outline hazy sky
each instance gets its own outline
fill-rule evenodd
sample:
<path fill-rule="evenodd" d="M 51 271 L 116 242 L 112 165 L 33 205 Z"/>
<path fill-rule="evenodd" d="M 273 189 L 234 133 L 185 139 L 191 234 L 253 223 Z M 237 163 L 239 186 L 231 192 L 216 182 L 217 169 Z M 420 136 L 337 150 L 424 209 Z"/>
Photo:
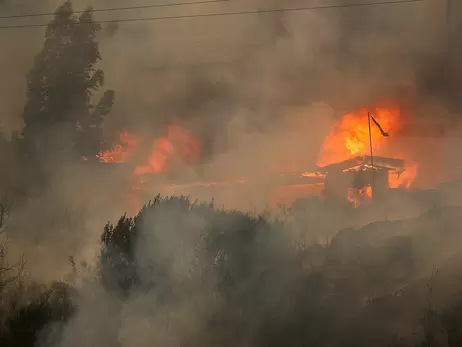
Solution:
<path fill-rule="evenodd" d="M 208 141 L 211 159 L 204 171 L 209 177 L 220 179 L 224 176 L 241 175 L 260 180 L 262 175 L 283 164 L 305 167 L 315 163 L 320 144 L 327 134 L 336 114 L 399 92 L 399 86 L 413 83 L 417 67 L 433 54 L 437 54 L 444 44 L 445 5 L 443 0 L 428 0 L 420 3 L 341 9 L 293 12 L 282 14 L 216 17 L 103 25 L 99 38 L 102 61 L 106 76 L 106 87 L 116 90 L 116 103 L 107 121 L 107 128 L 117 128 L 122 120 L 135 125 L 148 136 L 163 130 L 162 124 L 171 121 L 181 121 L 200 138 Z M 76 247 L 74 240 L 80 233 L 93 247 L 101 232 L 101 218 L 113 218 L 118 209 L 105 201 L 125 201 L 112 196 L 120 185 L 118 178 L 110 176 L 109 171 L 96 175 L 91 172 L 86 176 L 68 163 L 57 163 L 57 175 L 45 198 L 73 208 L 82 206 L 93 211 L 84 217 L 85 225 L 70 231 L 74 237 L 63 237 L 49 232 L 46 219 L 42 225 L 20 226 L 26 236 L 30 233 L 49 248 L 58 243 L 64 260 Z M 0 29 L 1 54 L 0 59 L 0 115 L 5 132 L 21 128 L 21 115 L 25 94 L 25 76 L 44 40 L 44 28 Z M 277 0 L 267 1 L 231 0 L 227 3 L 127 12 L 96 13 L 96 20 L 233 11 L 261 8 L 371 2 L 377 0 Z M 62 1 L 26 0 L 2 0 L 0 4 L 0 15 L 52 11 Z M 238 203 L 265 205 L 268 197 L 257 189 L 238 193 L 234 188 L 224 193 L 223 200 L 227 207 L 240 207 Z M 49 264 L 58 263 L 46 246 L 38 249 L 32 264 L 48 271 Z M 127 6 L 126 0 L 73 1 L 77 10 L 91 4 L 95 8 Z M 32 218 L 23 218 L 44 205 L 42 201 L 31 202 L 17 218 L 29 225 Z M 17 20 L 0 20 L 0 25 L 48 22 L 40 17 Z M 129 5 L 155 4 L 154 0 L 139 0 Z M 87 207 L 89 195 L 96 208 Z M 84 183 L 76 184 L 76 176 Z"/>
<path fill-rule="evenodd" d="M 283 61 L 283 65 L 315 65 L 326 58 L 322 56 L 328 50 L 337 50 L 343 46 L 360 55 L 368 54 L 374 57 L 371 61 L 378 65 L 390 55 L 398 56 L 436 49 L 441 42 L 440 32 L 444 24 L 444 0 L 428 0 L 422 3 L 356 8 L 292 12 L 284 14 L 234 16 L 128 23 L 112 26 L 105 25 L 100 38 L 103 63 L 106 70 L 107 85 L 118 92 L 118 105 L 125 112 L 127 105 L 149 103 L 151 97 L 147 94 L 141 97 L 134 94 L 133 87 L 140 84 L 155 86 L 160 68 L 199 64 L 204 71 L 211 71 L 215 66 L 210 64 L 235 61 L 239 59 L 251 60 L 263 52 L 268 56 L 257 58 L 260 70 L 265 63 L 271 65 L 277 60 Z M 6 130 L 21 127 L 19 118 L 24 100 L 24 77 L 43 41 L 44 28 L 22 29 L 0 29 L 0 41 L 3 47 L 0 59 L 0 113 Z M 134 11 L 102 13 L 95 14 L 97 19 L 130 18 L 265 8 L 368 2 L 373 0 L 331 0 L 267 1 L 247 1 L 232 0 L 224 4 L 213 4 Z M 1 15 L 35 12 L 51 12 L 61 1 L 53 0 L 2 0 L 0 10 Z M 91 4 L 95 8 L 127 6 L 127 1 L 111 0 L 79 1 L 73 2 L 77 10 Z M 27 18 L 12 20 L 0 20 L 1 25 L 47 22 L 45 18 Z M 284 42 L 274 38 L 282 32 L 291 37 Z M 131 1 L 129 5 L 145 5 L 146 1 Z M 168 2 L 150 0 L 148 4 Z M 258 82 L 263 77 L 259 73 Z"/>

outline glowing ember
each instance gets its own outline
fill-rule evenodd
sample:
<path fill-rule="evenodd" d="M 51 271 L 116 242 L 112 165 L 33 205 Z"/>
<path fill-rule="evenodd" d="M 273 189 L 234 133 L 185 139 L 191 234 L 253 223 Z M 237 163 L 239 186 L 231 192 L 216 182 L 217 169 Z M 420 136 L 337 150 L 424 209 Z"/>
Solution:
<path fill-rule="evenodd" d="M 325 178 L 325 174 L 317 172 L 305 172 L 300 175 L 302 177 L 309 177 L 323 179 Z"/>
<path fill-rule="evenodd" d="M 348 200 L 356 207 L 371 200 L 372 198 L 372 187 L 368 186 L 361 189 L 357 189 L 349 188 L 348 191 Z"/>

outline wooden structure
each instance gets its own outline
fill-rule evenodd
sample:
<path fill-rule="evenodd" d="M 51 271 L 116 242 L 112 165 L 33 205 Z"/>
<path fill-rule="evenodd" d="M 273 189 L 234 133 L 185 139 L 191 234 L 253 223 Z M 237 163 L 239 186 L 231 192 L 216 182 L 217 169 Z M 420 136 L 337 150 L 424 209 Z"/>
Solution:
<path fill-rule="evenodd" d="M 374 156 L 374 162 L 372 166 L 371 156 L 358 156 L 358 157 L 319 168 L 319 171 L 325 174 L 325 189 L 324 193 L 326 199 L 335 200 L 344 200 L 348 198 L 348 191 L 351 190 L 358 192 L 370 187 L 373 199 L 379 199 L 385 195 L 389 187 L 389 174 L 392 172 L 398 175 L 405 171 L 404 160 Z"/>

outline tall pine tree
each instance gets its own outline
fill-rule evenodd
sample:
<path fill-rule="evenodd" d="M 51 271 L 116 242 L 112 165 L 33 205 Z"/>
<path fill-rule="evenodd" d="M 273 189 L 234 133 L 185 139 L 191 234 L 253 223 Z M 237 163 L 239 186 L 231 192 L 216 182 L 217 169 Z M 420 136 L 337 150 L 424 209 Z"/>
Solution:
<path fill-rule="evenodd" d="M 90 7 L 78 17 L 74 16 L 71 2 L 67 1 L 56 10 L 53 20 L 48 25 L 43 48 L 36 57 L 33 68 L 27 73 L 27 100 L 24 108 L 23 119 L 25 124 L 23 132 L 24 143 L 28 152 L 34 155 L 55 155 L 62 151 L 80 156 L 94 157 L 100 147 L 102 132 L 102 122 L 111 109 L 114 101 L 114 92 L 110 90 L 106 91 L 96 104 L 92 104 L 93 94 L 101 89 L 104 83 L 104 74 L 102 70 L 96 68 L 97 63 L 101 60 L 96 35 L 101 26 L 93 20 L 93 13 Z"/>

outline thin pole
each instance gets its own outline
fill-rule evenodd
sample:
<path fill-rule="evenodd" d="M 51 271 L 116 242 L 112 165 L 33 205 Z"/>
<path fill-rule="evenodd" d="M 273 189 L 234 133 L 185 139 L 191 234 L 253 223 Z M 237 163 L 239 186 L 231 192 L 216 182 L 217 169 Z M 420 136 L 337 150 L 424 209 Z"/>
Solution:
<path fill-rule="evenodd" d="M 368 113 L 368 129 L 369 133 L 370 151 L 370 157 L 372 169 L 374 169 L 373 152 L 372 142 L 371 125 L 371 119 L 369 111 Z"/>
<path fill-rule="evenodd" d="M 370 151 L 370 157 L 372 173 L 372 198 L 374 194 L 375 180 L 374 166 L 373 153 L 372 138 L 371 129 L 371 119 L 370 112 L 368 112 L 368 127 L 369 133 Z"/>

